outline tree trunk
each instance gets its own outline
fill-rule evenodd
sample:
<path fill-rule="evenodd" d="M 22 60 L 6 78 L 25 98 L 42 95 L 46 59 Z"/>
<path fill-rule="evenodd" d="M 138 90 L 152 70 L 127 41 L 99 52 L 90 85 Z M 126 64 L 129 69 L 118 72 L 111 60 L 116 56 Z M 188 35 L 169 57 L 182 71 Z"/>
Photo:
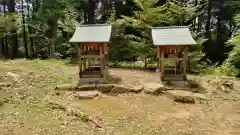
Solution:
<path fill-rule="evenodd" d="M 31 47 L 34 47 L 30 50 L 33 50 L 33 55 L 34 53 L 35 57 L 39 57 L 38 56 L 40 52 L 39 42 L 40 44 L 39 40 L 40 41 L 39 37 L 34 37 L 36 38 L 32 38 L 33 42 L 33 46 Z M 39 3 L 40 0 L 33 0 L 32 5 L 33 6 L 32 17 L 31 15 L 33 21 L 36 17 L 35 18 L 35 13 L 38 12 L 40 4 L 40 1 Z M 37 31 L 33 30 L 32 33 L 34 33 Z"/>
<path fill-rule="evenodd" d="M 144 57 L 144 67 L 147 68 L 147 57 Z"/>
<path fill-rule="evenodd" d="M 4 36 L 1 37 L 0 48 L 0 58 L 4 56 L 4 45 L 5 47 L 4 40 Z M 4 13 L 4 10 L 3 12 L 1 7 L 0 9 L 0 13 Z M 2 4 L 1 2 L 0 4 Z M 6 3 L 2 3 L 4 4 Z M 5 5 L 3 5 L 3 6 L 4 6 Z M 1 27 L 1 29 L 2 29 L 2 28 Z M 2 31 L 1 30 L 1 32 L 2 32 Z"/>
<path fill-rule="evenodd" d="M 26 36 L 27 32 L 26 34 L 25 20 L 24 5 L 23 0 L 21 0 L 22 8 L 22 21 L 23 25 L 22 23 L 23 27 L 22 25 L 23 29 L 23 38 L 24 46 L 25 54 L 25 58 L 26 58 L 30 57 L 28 55 L 28 48 L 27 35 Z"/>
<path fill-rule="evenodd" d="M 0 49 L 0 57 L 3 57 L 4 55 L 4 51 L 5 41 L 4 34 L 1 38 Z M 0 9 L 0 13 L 3 13 L 4 15 L 5 11 L 5 3 L 0 3 L 3 4 L 3 11 L 1 7 Z"/>
<path fill-rule="evenodd" d="M 229 30 L 230 28 L 229 33 L 229 37 L 231 37 L 233 32 L 233 19 L 232 17 L 229 21 Z"/>
<path fill-rule="evenodd" d="M 30 5 L 28 0 L 27 1 L 27 7 L 28 5 L 27 10 L 27 12 L 28 16 L 27 14 L 28 20 L 28 27 L 30 42 L 30 48 L 31 54 L 31 58 L 34 58 L 35 57 L 34 48 L 34 42 L 32 36 L 32 29 L 30 25 L 29 24 L 31 19 L 30 14 L 30 10 L 29 12 L 30 8 L 29 10 Z"/>
<path fill-rule="evenodd" d="M 84 24 L 87 24 L 88 22 L 87 12 L 88 14 L 87 9 L 85 6 L 83 10 L 85 11 L 83 11 L 84 13 Z"/>
<path fill-rule="evenodd" d="M 0 57 L 4 56 L 4 46 L 5 46 L 4 42 L 4 38 L 1 38 L 0 49 Z"/>
<path fill-rule="evenodd" d="M 193 22 L 193 30 L 195 33 L 196 29 L 196 22 L 198 17 L 196 17 Z M 198 0 L 195 0 L 195 4 L 193 5 L 197 6 L 198 4 Z"/>
<path fill-rule="evenodd" d="M 8 36 L 6 35 L 4 39 L 5 45 L 4 49 L 5 55 L 5 56 L 9 58 L 9 54 L 8 41 Z"/>
<path fill-rule="evenodd" d="M 49 20 L 48 25 L 50 28 L 50 30 L 45 34 L 47 34 L 47 38 L 48 36 L 51 40 L 51 43 L 49 45 L 49 50 L 48 48 L 49 54 L 49 55 L 52 59 L 54 52 L 55 54 L 56 47 L 55 43 L 56 45 L 57 35 L 57 19 L 55 20 Z"/>
<path fill-rule="evenodd" d="M 4 49 L 2 50 L 6 58 L 7 57 L 8 58 L 9 57 L 8 46 L 8 36 L 7 34 L 4 38 L 3 36 L 3 41 L 4 43 L 2 48 Z M 6 11 L 6 5 L 3 5 L 3 11 L 5 17 Z"/>
<path fill-rule="evenodd" d="M 4 38 L 4 42 L 3 51 L 5 55 L 5 57 L 9 58 L 9 54 L 8 43 L 8 36 L 7 34 Z M 6 5 L 3 5 L 3 11 L 5 17 L 6 11 Z"/>
<path fill-rule="evenodd" d="M 52 35 L 53 33 L 52 38 L 51 46 L 52 48 L 51 47 L 52 52 L 52 56 L 56 51 L 56 47 L 57 33 L 57 22 L 55 22 L 52 27 Z"/>
<path fill-rule="evenodd" d="M 219 17 L 217 17 L 217 40 L 216 51 L 220 54 L 217 58 L 216 56 L 216 60 L 222 60 L 222 55 L 224 47 L 223 45 L 225 45 L 220 41 L 222 41 L 221 38 L 221 18 Z"/>
<path fill-rule="evenodd" d="M 210 30 L 211 26 L 211 18 L 212 4 L 212 0 L 208 0 L 208 6 L 207 17 L 206 30 L 206 37 L 210 39 L 211 38 L 211 34 Z"/>
<path fill-rule="evenodd" d="M 88 24 L 94 24 L 95 20 L 94 22 L 95 8 L 95 1 L 93 0 L 88 0 Z"/>
<path fill-rule="evenodd" d="M 18 49 L 18 39 L 17 30 L 13 30 L 12 32 L 11 30 L 11 37 L 12 43 L 11 47 L 10 56 L 11 59 L 15 59 L 16 57 L 16 56 Z M 14 0 L 10 0 L 8 6 L 8 11 L 11 13 L 15 13 L 15 2 Z"/>

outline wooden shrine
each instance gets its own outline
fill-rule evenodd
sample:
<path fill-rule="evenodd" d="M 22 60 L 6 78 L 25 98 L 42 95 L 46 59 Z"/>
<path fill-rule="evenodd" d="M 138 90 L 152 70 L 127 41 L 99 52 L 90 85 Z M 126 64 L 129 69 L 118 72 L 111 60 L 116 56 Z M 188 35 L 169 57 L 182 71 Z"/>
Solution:
<path fill-rule="evenodd" d="M 103 25 L 97 24 L 95 25 L 84 25 L 78 26 L 70 42 L 74 42 L 77 43 L 77 49 L 79 61 L 79 70 L 80 84 L 103 84 L 107 73 L 108 53 L 108 46 L 111 34 L 111 26 L 109 25 Z"/>
<path fill-rule="evenodd" d="M 188 78 L 186 77 L 187 69 L 188 49 L 190 45 L 196 45 L 195 41 L 192 37 L 188 27 L 182 26 L 174 26 L 172 27 L 158 27 L 152 28 L 152 36 L 154 44 L 155 45 L 157 49 L 158 67 L 157 71 L 159 75 L 161 81 L 178 81 L 185 80 Z"/>

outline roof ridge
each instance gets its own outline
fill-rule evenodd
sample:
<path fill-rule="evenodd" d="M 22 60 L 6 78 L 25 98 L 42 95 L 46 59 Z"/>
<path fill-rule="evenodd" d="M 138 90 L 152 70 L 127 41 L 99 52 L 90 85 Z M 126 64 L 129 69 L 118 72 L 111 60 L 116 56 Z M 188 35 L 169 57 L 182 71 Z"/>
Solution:
<path fill-rule="evenodd" d="M 76 26 L 78 27 L 82 27 L 95 26 L 111 26 L 111 24 L 80 24 Z"/>
<path fill-rule="evenodd" d="M 190 28 L 187 26 L 165 26 L 163 27 L 150 27 L 153 29 L 165 29 L 178 28 Z"/>

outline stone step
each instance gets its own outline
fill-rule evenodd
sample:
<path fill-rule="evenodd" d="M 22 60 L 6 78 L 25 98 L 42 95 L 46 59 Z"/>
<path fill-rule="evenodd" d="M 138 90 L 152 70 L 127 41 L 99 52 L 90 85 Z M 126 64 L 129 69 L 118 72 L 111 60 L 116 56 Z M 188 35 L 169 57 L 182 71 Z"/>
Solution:
<path fill-rule="evenodd" d="M 78 91 L 80 92 L 76 92 L 74 95 L 74 97 L 80 100 L 88 100 L 96 98 L 100 96 L 100 93 L 97 91 Z"/>

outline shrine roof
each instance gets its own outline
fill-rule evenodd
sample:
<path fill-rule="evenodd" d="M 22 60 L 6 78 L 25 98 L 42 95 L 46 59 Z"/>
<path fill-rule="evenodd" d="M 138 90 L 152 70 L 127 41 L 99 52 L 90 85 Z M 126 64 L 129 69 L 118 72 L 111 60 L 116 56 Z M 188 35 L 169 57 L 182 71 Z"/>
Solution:
<path fill-rule="evenodd" d="M 152 37 L 154 45 L 159 46 L 178 45 L 176 46 L 183 45 L 195 45 L 197 44 L 195 40 L 194 40 L 188 27 L 186 26 L 172 26 L 168 27 L 152 27 Z"/>
<path fill-rule="evenodd" d="M 91 24 L 89 25 L 81 25 L 77 26 L 74 34 L 70 40 L 69 42 L 78 43 L 92 42 L 99 43 L 106 43 L 110 41 L 111 34 L 112 30 L 112 26 L 107 24 Z"/>

